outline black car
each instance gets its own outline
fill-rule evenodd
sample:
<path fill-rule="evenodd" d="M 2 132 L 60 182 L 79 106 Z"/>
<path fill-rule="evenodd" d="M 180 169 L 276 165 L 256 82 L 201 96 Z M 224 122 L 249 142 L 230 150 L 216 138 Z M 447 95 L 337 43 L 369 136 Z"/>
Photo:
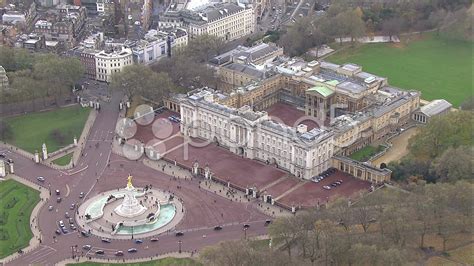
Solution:
<path fill-rule="evenodd" d="M 55 233 L 58 235 L 61 235 L 61 231 L 58 229 L 56 231 L 55 229 Z"/>
<path fill-rule="evenodd" d="M 251 226 L 249 224 L 245 224 L 244 223 L 243 228 L 249 228 Z"/>
<path fill-rule="evenodd" d="M 98 250 L 94 252 L 96 253 L 95 254 L 99 255 L 103 255 L 106 253 L 102 250 Z"/>
<path fill-rule="evenodd" d="M 214 229 L 216 231 L 224 229 L 221 227 L 223 226 L 215 226 Z"/>
<path fill-rule="evenodd" d="M 6 154 L 4 153 L 0 153 L 0 158 L 5 158 L 6 156 Z"/>
<path fill-rule="evenodd" d="M 333 187 L 337 187 L 337 184 L 336 183 L 332 183 L 331 186 Z"/>
<path fill-rule="evenodd" d="M 81 231 L 81 235 L 85 237 L 89 237 L 89 235 L 87 231 Z"/>
<path fill-rule="evenodd" d="M 181 231 L 177 232 L 176 231 L 175 236 L 178 237 L 183 236 L 185 234 Z"/>
<path fill-rule="evenodd" d="M 264 225 L 267 226 L 271 224 L 273 222 L 270 220 L 266 220 Z"/>
<path fill-rule="evenodd" d="M 58 202 L 56 203 L 60 203 L 62 201 L 61 197 L 58 197 L 56 201 Z"/>

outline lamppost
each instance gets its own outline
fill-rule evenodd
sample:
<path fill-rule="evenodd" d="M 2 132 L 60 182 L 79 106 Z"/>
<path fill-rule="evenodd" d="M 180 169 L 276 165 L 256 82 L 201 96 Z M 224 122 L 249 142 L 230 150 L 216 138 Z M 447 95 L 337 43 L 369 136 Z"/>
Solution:
<path fill-rule="evenodd" d="M 180 239 L 178 242 L 178 252 L 181 253 L 182 251 L 181 246 L 182 248 L 182 242 Z"/>
<path fill-rule="evenodd" d="M 71 246 L 71 249 L 72 259 L 76 258 L 75 257 L 74 250 L 74 246 Z"/>
<path fill-rule="evenodd" d="M 246 233 L 248 228 L 246 227 L 243 228 L 244 234 L 244 239 L 246 239 L 246 237 L 247 233 Z"/>
<path fill-rule="evenodd" d="M 133 241 L 134 237 L 133 232 L 134 228 L 132 224 L 132 236 L 131 237 Z"/>

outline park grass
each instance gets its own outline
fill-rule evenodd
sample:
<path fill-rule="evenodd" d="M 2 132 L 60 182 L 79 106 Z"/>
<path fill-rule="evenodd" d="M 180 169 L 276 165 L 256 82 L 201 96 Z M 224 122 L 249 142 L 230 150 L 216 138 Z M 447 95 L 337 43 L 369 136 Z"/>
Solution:
<path fill-rule="evenodd" d="M 353 153 L 349 156 L 350 158 L 361 162 L 364 162 L 370 159 L 370 158 L 384 149 L 384 146 L 380 145 L 376 147 L 369 145 Z"/>
<path fill-rule="evenodd" d="M 473 72 L 472 65 L 474 61 L 474 53 L 472 53 L 473 43 L 446 39 L 439 37 L 434 33 L 426 33 L 421 37 L 410 36 L 413 40 L 403 39 L 401 44 L 366 44 L 344 49 L 325 59 L 338 64 L 353 63 L 361 65 L 364 71 L 388 78 L 389 84 L 405 89 L 421 90 L 423 99 L 430 100 L 443 98 L 451 102 L 456 108 L 471 95 L 473 91 L 472 80 Z"/>
<path fill-rule="evenodd" d="M 29 242 L 33 235 L 32 234 L 29 223 L 32 210 L 40 200 L 39 192 L 33 189 L 13 180 L 8 180 L 0 183 L 0 258 L 3 258 L 19 250 L 28 246 Z"/>
<path fill-rule="evenodd" d="M 199 262 L 195 260 L 188 258 L 162 258 L 164 259 L 160 259 L 151 261 L 135 263 L 106 263 L 86 262 L 74 264 L 66 264 L 71 266 L 73 265 L 82 266 L 113 266 L 117 265 L 138 266 L 201 266 L 203 265 Z"/>
<path fill-rule="evenodd" d="M 53 163 L 57 165 L 64 166 L 68 165 L 70 163 L 73 156 L 73 154 L 72 152 L 59 158 L 53 161 Z"/>
<path fill-rule="evenodd" d="M 37 149 L 40 153 L 43 142 L 47 144 L 48 154 L 72 143 L 75 135 L 78 139 L 82 132 L 84 125 L 87 120 L 90 110 L 89 108 L 83 108 L 79 105 L 75 105 L 70 107 L 62 108 L 49 111 L 34 113 L 14 117 L 6 118 L 6 122 L 10 125 L 12 133 L 12 137 L 5 141 L 29 152 L 34 153 Z M 58 143 L 60 142 L 51 135 L 54 130 L 58 130 L 64 138 L 64 143 Z"/>

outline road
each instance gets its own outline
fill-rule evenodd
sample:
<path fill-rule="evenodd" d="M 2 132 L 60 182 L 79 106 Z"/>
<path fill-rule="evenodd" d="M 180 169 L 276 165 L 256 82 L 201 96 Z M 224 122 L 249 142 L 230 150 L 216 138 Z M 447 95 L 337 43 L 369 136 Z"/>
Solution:
<path fill-rule="evenodd" d="M 37 218 L 39 227 L 42 233 L 42 244 L 34 250 L 6 264 L 11 265 L 29 265 L 33 264 L 52 265 L 74 255 L 82 255 L 115 258 L 114 252 L 118 250 L 124 251 L 123 259 L 150 257 L 165 253 L 178 251 L 178 240 L 182 240 L 182 251 L 200 250 L 204 246 L 215 244 L 224 240 L 243 238 L 243 224 L 247 223 L 251 226 L 247 231 L 248 236 L 266 234 L 264 222 L 269 217 L 258 211 L 253 202 L 235 202 L 200 188 L 198 180 L 194 179 L 190 181 L 175 180 L 166 174 L 154 170 L 143 165 L 142 161 L 130 161 L 111 153 L 111 144 L 113 140 L 115 124 L 118 118 L 118 105 L 121 98 L 120 94 L 114 92 L 109 103 L 103 102 L 102 107 L 92 128 L 81 157 L 75 168 L 68 171 L 56 171 L 44 165 L 37 165 L 32 161 L 12 152 L 7 153 L 15 162 L 16 175 L 25 178 L 54 193 L 57 188 L 61 192 L 62 202 L 56 203 L 56 195 L 52 195 L 47 204 L 40 211 Z M 102 243 L 98 237 L 93 236 L 85 238 L 75 231 L 66 235 L 56 236 L 54 232 L 58 227 L 58 220 L 65 220 L 65 212 L 75 216 L 75 212 L 68 209 L 74 203 L 79 203 L 104 191 L 124 187 L 129 173 L 134 176 L 134 184 L 139 188 L 151 183 L 155 187 L 168 190 L 183 200 L 186 211 L 184 218 L 176 228 L 184 232 L 184 236 L 178 238 L 172 234 L 163 234 L 158 236 L 160 240 L 152 243 L 146 238 L 141 246 L 129 240 L 113 240 L 111 244 Z M 101 249 L 105 251 L 105 255 L 97 255 L 93 252 L 86 253 L 80 248 L 86 244 L 94 246 L 94 250 Z M 139 249 L 137 253 L 126 253 L 131 246 Z M 214 225 L 224 225 L 222 231 L 213 231 Z M 44 176 L 46 181 L 42 183 L 36 180 L 36 176 Z M 85 199 L 79 199 L 80 192 L 87 193 Z M 77 245 L 78 252 L 73 252 L 71 247 Z M 47 205 L 53 206 L 54 211 L 48 211 Z"/>

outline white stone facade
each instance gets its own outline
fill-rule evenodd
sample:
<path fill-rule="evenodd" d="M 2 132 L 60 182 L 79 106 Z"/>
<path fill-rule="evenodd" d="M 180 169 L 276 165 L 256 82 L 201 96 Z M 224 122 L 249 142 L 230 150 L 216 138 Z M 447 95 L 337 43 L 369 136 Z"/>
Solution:
<path fill-rule="evenodd" d="M 271 121 L 266 112 L 253 112 L 246 106 L 238 109 L 230 108 L 213 102 L 203 95 L 196 97 L 189 97 L 181 101 L 180 105 L 181 113 L 181 133 L 186 136 L 195 137 L 215 142 L 227 148 L 234 153 L 250 159 L 254 159 L 271 164 L 288 171 L 298 177 L 308 179 L 322 172 L 331 166 L 331 158 L 334 152 L 334 138 L 332 133 L 322 129 L 314 129 L 305 133 L 299 133 L 293 128 Z"/>
<path fill-rule="evenodd" d="M 125 48 L 120 51 L 107 52 L 103 51 L 96 54 L 96 79 L 100 81 L 110 82 L 112 74 L 121 72 L 122 69 L 127 66 L 133 64 L 132 49 Z"/>

